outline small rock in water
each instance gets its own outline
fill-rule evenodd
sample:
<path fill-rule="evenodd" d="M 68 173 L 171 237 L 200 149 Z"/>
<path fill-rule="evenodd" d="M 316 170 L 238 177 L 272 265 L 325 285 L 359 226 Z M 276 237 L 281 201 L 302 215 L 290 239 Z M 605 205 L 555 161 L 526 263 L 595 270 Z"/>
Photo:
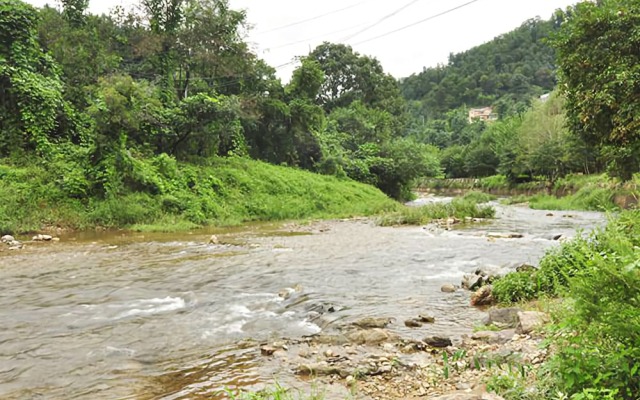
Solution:
<path fill-rule="evenodd" d="M 345 383 L 348 385 L 352 385 L 356 383 L 356 379 L 351 375 L 350 375 L 345 379 Z"/>
<path fill-rule="evenodd" d="M 435 317 L 427 315 L 422 315 L 422 314 L 418 317 L 421 322 L 426 323 L 435 323 Z"/>
<path fill-rule="evenodd" d="M 274 354 L 277 350 L 278 349 L 272 346 L 264 346 L 262 347 L 261 348 L 261 354 L 264 356 L 270 356 Z"/>
<path fill-rule="evenodd" d="M 3 243 L 8 243 L 16 241 L 14 240 L 16 239 L 12 236 L 10 235 L 4 235 L 0 240 Z"/>
<path fill-rule="evenodd" d="M 456 288 L 454 285 L 450 284 L 446 284 L 441 287 L 441 291 L 447 293 L 451 293 L 456 292 Z"/>
<path fill-rule="evenodd" d="M 405 326 L 412 328 L 417 328 L 422 327 L 422 323 L 419 321 L 415 319 L 409 319 L 404 322 Z"/>
<path fill-rule="evenodd" d="M 31 239 L 34 241 L 50 241 L 54 238 L 50 235 L 38 234 Z"/>
<path fill-rule="evenodd" d="M 217 236 L 216 235 L 212 235 L 210 238 L 208 243 L 211 244 L 215 244 L 213 245 L 219 244 L 219 240 Z"/>
<path fill-rule="evenodd" d="M 432 347 L 439 348 L 445 348 L 451 346 L 452 346 L 452 341 L 448 338 L 436 336 L 431 336 L 424 339 L 425 343 Z"/>
<path fill-rule="evenodd" d="M 394 320 L 392 318 L 384 317 L 367 317 L 353 323 L 357 327 L 365 329 L 378 328 L 384 328 Z"/>
<path fill-rule="evenodd" d="M 329 358 L 334 357 L 335 354 L 334 353 L 332 350 L 329 349 L 324 352 L 325 357 Z"/>

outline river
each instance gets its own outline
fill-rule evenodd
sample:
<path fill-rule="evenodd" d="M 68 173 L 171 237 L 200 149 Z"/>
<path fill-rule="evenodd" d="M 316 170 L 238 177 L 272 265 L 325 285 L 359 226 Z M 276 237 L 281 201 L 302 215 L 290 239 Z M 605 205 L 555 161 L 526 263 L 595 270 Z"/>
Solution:
<path fill-rule="evenodd" d="M 442 293 L 439 288 L 446 283 L 459 284 L 462 275 L 479 266 L 537 262 L 546 249 L 558 243 L 548 239 L 553 233 L 569 237 L 581 229 L 589 230 L 605 221 L 600 213 L 535 211 L 522 207 L 498 206 L 497 220 L 449 231 L 419 227 L 381 228 L 366 220 L 319 222 L 307 226 L 262 224 L 226 230 L 167 234 L 107 233 L 80 233 L 63 236 L 61 242 L 28 246 L 24 251 L 0 253 L 0 399 L 157 399 L 212 398 L 225 387 L 250 387 L 272 381 L 274 372 L 261 363 L 254 347 L 243 345 L 242 341 L 303 337 L 364 316 L 389 316 L 397 320 L 390 328 L 403 336 L 425 335 L 405 327 L 401 321 L 425 312 L 434 315 L 437 323 L 427 329 L 429 334 L 460 335 L 470 332 L 483 313 L 468 306 L 469 292 Z M 523 232 L 522 239 L 487 239 L 487 232 Z M 335 311 L 319 321 L 310 319 L 310 312 L 321 307 Z M 298 291 L 286 300 L 277 294 L 287 287 Z M 207 244 L 211 233 L 217 234 L 220 244 Z"/>

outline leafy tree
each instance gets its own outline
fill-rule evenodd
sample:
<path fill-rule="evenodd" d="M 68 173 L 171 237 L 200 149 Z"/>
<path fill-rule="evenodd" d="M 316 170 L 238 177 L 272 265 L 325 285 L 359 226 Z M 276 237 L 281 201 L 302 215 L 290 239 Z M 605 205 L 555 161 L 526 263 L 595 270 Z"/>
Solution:
<path fill-rule="evenodd" d="M 37 11 L 32 7 L 19 0 L 7 0 L 0 3 L 0 124 L 3 128 L 3 134 L 0 140 L 0 155 L 7 155 L 21 149 L 34 149 L 43 155 L 49 155 L 52 150 L 52 139 L 65 133 L 57 131 L 60 121 L 70 110 L 65 108 L 63 97 L 63 84 L 59 75 L 59 70 L 49 55 L 43 52 L 38 42 L 37 27 L 39 20 Z"/>
<path fill-rule="evenodd" d="M 640 3 L 633 0 L 600 0 L 596 2 L 582 2 L 571 8 L 563 16 L 565 20 L 552 42 L 557 51 L 561 83 L 560 87 L 566 98 L 566 109 L 570 129 L 590 144 L 601 146 L 611 162 L 610 173 L 625 180 L 631 179 L 633 173 L 639 171 L 640 163 L 638 149 L 640 141 L 640 100 L 638 96 L 640 89 L 640 32 L 637 28 L 640 23 Z"/>

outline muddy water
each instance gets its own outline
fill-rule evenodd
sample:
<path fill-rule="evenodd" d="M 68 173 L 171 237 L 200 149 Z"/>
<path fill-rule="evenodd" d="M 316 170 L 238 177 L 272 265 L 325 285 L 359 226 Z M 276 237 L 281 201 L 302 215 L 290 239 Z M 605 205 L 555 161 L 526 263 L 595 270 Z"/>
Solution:
<path fill-rule="evenodd" d="M 111 399 L 117 398 L 148 399 L 210 398 L 224 387 L 250 386 L 274 379 L 272 373 L 261 364 L 254 346 L 244 346 L 242 340 L 262 340 L 309 335 L 367 316 L 389 316 L 397 319 L 391 327 L 404 336 L 423 336 L 427 334 L 461 335 L 469 332 L 480 316 L 480 312 L 468 306 L 468 292 L 445 295 L 438 290 L 443 283 L 459 283 L 461 276 L 479 266 L 521 262 L 536 263 L 545 250 L 557 243 L 546 239 L 552 234 L 574 235 L 577 229 L 589 229 L 604 222 L 599 213 L 558 213 L 553 216 L 519 207 L 503 207 L 494 223 L 449 231 L 419 227 L 379 228 L 366 221 L 330 222 L 294 229 L 263 226 L 217 232 L 222 244 L 207 245 L 209 233 L 153 235 L 115 234 L 64 237 L 60 243 L 29 247 L 20 253 L 0 256 L 0 398 Z M 425 313 L 434 315 L 438 323 L 422 330 L 408 330 L 401 321 Z M 487 239 L 486 232 L 524 232 L 523 239 Z M 298 285 L 301 290 L 285 300 L 277 295 L 284 288 Z M 309 312 L 324 307 L 336 310 L 312 321 Z"/>

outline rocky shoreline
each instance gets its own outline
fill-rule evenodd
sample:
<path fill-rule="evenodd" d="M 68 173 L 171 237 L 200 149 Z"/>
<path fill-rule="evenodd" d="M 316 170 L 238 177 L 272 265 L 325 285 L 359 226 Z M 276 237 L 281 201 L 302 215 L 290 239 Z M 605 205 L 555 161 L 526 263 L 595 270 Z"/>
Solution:
<path fill-rule="evenodd" d="M 460 337 L 427 336 L 429 326 L 439 322 L 429 315 L 420 315 L 405 321 L 398 321 L 389 317 L 368 317 L 303 339 L 286 339 L 265 343 L 253 343 L 256 352 L 269 369 L 296 376 L 301 380 L 307 381 L 311 379 L 316 386 L 327 389 L 332 395 L 328 398 L 472 400 L 498 400 L 503 398 L 488 391 L 486 383 L 490 376 L 514 369 L 528 375 L 547 359 L 547 350 L 541 348 L 543 337 L 540 328 L 550 320 L 545 313 L 514 308 L 493 308 L 486 310 L 484 321 L 478 321 L 478 329 L 471 334 Z M 423 329 L 426 336 L 421 340 L 402 337 L 392 331 L 393 325 L 401 324 L 418 330 Z M 285 290 L 279 295 L 288 296 L 293 292 Z M 461 285 L 466 285 L 471 277 L 467 275 Z M 324 312 L 334 312 L 333 307 L 327 307 Z M 482 291 L 491 286 L 482 286 L 477 290 Z M 471 303 L 476 293 L 470 292 Z M 315 310 L 314 318 L 322 316 Z M 462 290 L 450 285 L 454 290 Z"/>

